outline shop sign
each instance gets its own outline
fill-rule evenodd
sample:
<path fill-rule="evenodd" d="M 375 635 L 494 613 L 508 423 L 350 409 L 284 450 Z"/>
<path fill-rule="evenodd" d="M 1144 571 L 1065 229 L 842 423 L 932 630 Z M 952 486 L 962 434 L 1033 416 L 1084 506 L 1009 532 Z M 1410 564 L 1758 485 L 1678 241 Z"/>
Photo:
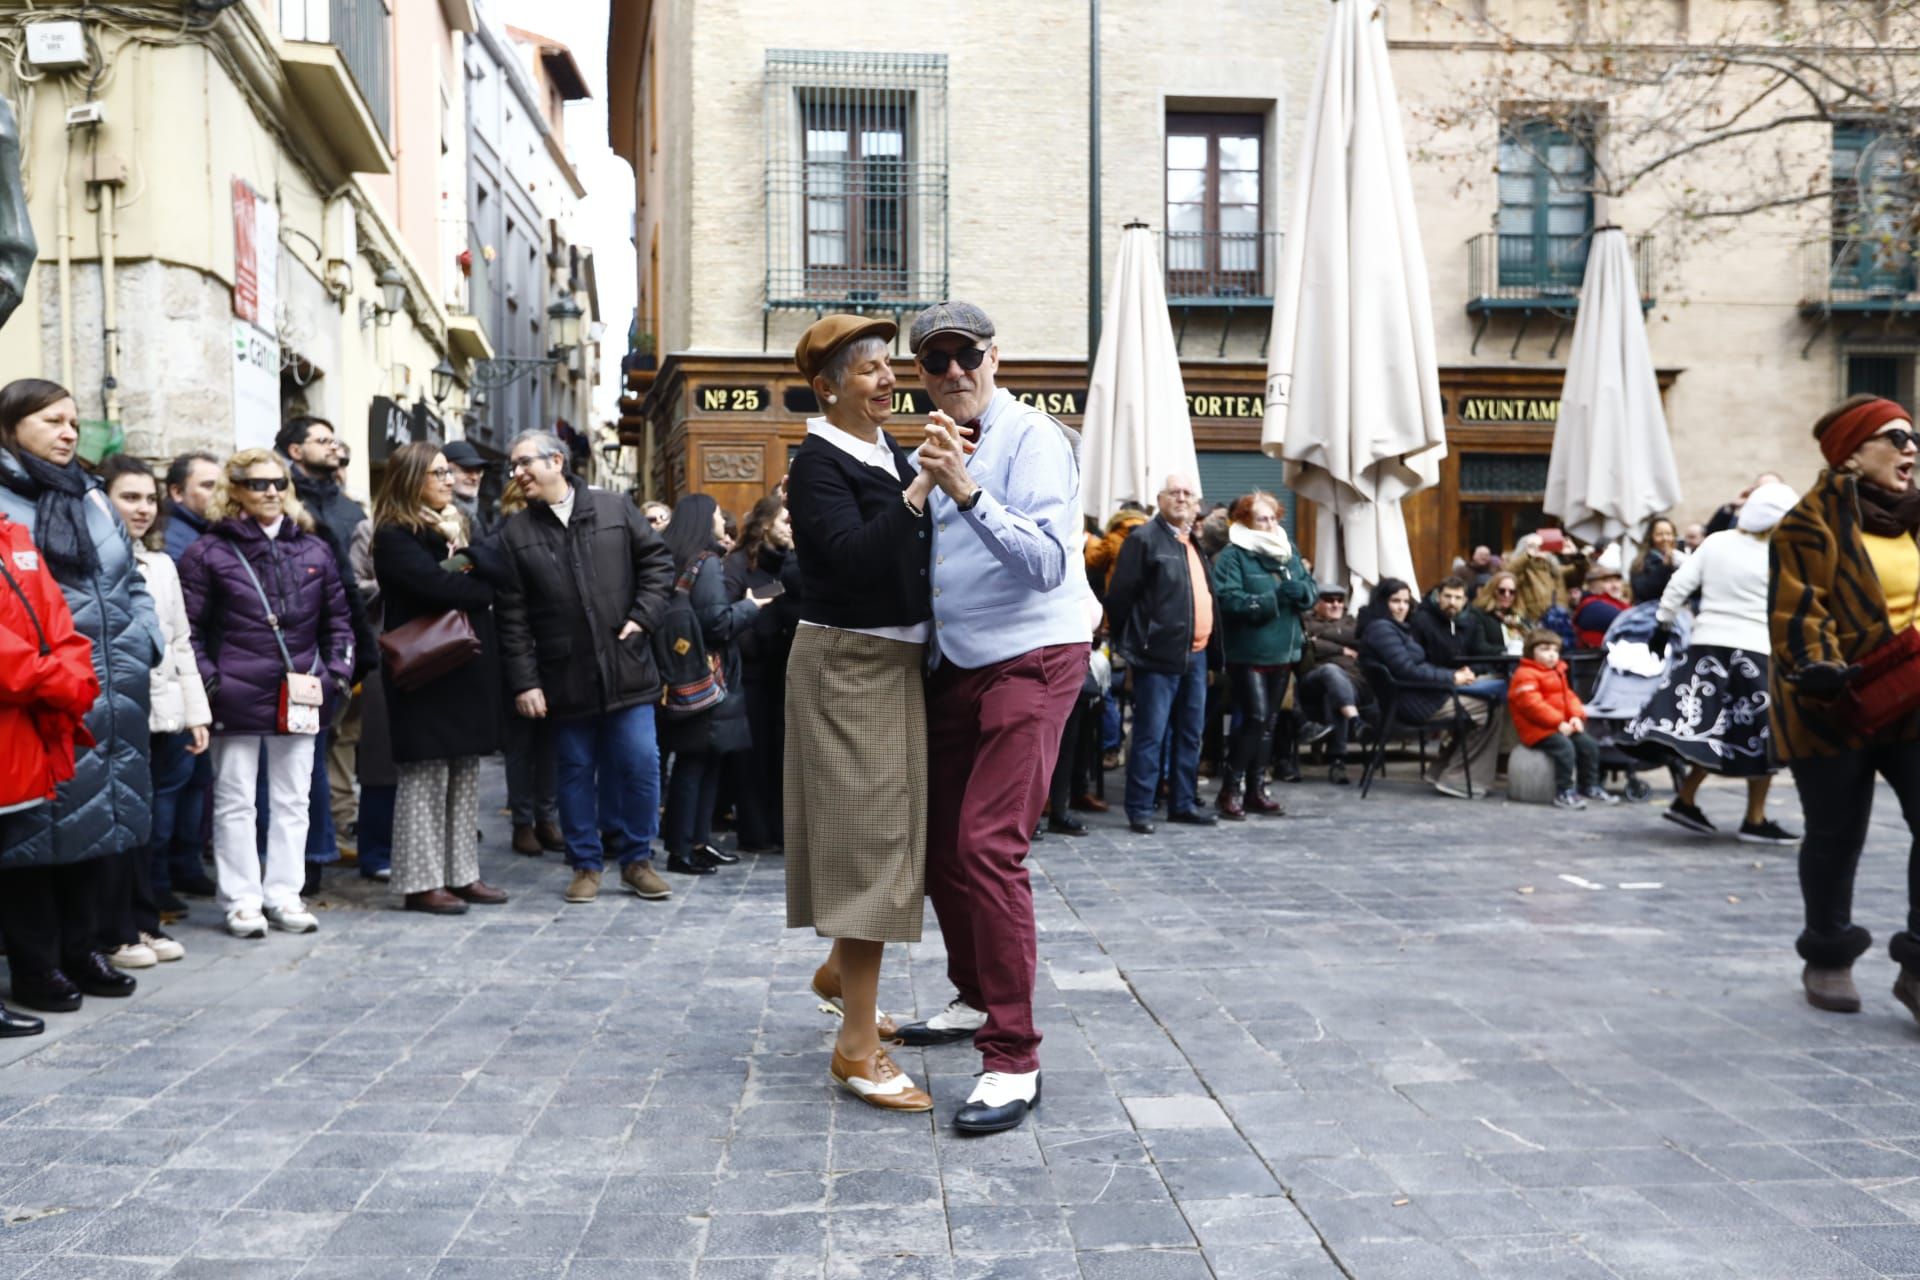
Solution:
<path fill-rule="evenodd" d="M 384 463 L 398 448 L 417 441 L 444 443 L 445 435 L 443 422 L 422 403 L 410 407 L 383 396 L 375 396 L 372 401 L 369 418 L 368 435 L 370 463 Z"/>
<path fill-rule="evenodd" d="M 233 319 L 232 323 L 234 445 L 236 450 L 272 447 L 280 424 L 280 354 L 278 344 L 272 337 L 245 320 Z"/>
<path fill-rule="evenodd" d="M 1021 403 L 1053 415 L 1081 415 L 1085 412 L 1086 395 L 1085 391 L 1011 391 L 1013 397 Z"/>
<path fill-rule="evenodd" d="M 235 177 L 232 184 L 235 253 L 233 308 L 235 317 L 271 332 L 275 331 L 277 314 L 278 207 L 271 199 L 257 192 L 243 179 Z"/>
<path fill-rule="evenodd" d="M 1190 417 L 1239 420 L 1265 419 L 1265 399 L 1263 394 L 1194 393 L 1189 391 L 1186 395 Z"/>
<path fill-rule="evenodd" d="M 893 396 L 892 413 L 923 416 L 931 413 L 934 407 L 930 397 L 924 391 L 901 388 L 896 388 Z M 785 410 L 790 413 L 811 416 L 820 413 L 818 400 L 809 386 L 790 386 L 784 393 L 783 401 Z"/>
<path fill-rule="evenodd" d="M 703 385 L 694 388 L 693 397 L 696 410 L 703 413 L 757 413 L 765 411 L 771 404 L 769 389 L 763 386 Z"/>
<path fill-rule="evenodd" d="M 1462 423 L 1473 424 L 1518 423 L 1557 423 L 1561 401 L 1557 398 L 1506 396 L 1462 396 L 1460 402 L 1459 418 Z"/>

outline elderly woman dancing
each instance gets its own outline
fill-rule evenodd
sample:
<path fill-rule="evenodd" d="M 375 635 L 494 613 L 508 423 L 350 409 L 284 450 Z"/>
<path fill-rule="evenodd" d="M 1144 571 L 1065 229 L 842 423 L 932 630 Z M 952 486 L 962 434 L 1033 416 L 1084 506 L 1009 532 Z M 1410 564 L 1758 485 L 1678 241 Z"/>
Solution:
<path fill-rule="evenodd" d="M 930 627 L 928 480 L 882 426 L 892 415 L 894 380 L 887 356 L 893 323 L 835 314 L 810 325 L 797 344 L 796 363 L 823 405 L 792 461 L 786 489 L 803 584 L 801 614 L 787 669 L 784 832 L 789 927 L 812 927 L 835 945 L 813 981 L 816 994 L 842 1002 L 844 1017 L 829 1069 L 834 1080 L 863 1100 L 881 1109 L 916 1112 L 932 1109 L 931 1096 L 896 1067 L 881 1044 L 876 995 L 885 943 L 918 941 L 922 930 L 928 786 L 923 666 Z"/>

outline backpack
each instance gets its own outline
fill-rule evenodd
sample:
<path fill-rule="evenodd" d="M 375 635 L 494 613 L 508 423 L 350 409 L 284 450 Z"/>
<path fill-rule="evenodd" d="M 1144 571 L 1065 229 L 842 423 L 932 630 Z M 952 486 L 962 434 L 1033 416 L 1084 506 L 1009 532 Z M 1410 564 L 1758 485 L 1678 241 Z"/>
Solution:
<path fill-rule="evenodd" d="M 656 661 L 663 684 L 659 714 L 669 720 L 683 720 L 710 711 L 726 699 L 727 691 L 719 657 L 708 652 L 697 616 L 691 602 L 691 586 L 702 564 L 712 557 L 710 553 L 698 557 L 676 581 L 665 610 L 651 637 Z"/>

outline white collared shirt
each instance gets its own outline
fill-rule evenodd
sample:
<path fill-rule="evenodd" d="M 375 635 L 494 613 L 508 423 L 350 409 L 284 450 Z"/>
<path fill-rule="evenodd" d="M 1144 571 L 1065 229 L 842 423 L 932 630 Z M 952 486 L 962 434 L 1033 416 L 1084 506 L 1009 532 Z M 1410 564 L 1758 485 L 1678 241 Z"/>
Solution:
<path fill-rule="evenodd" d="M 808 435 L 816 435 L 862 464 L 882 470 L 897 480 L 901 478 L 897 462 L 884 434 L 870 444 L 831 423 L 822 416 L 807 420 Z M 859 628 L 831 628 L 903 642 L 925 644 L 931 636 L 932 625 L 929 621 L 902 626 Z M 827 625 L 802 620 L 799 625 L 823 627 Z"/>

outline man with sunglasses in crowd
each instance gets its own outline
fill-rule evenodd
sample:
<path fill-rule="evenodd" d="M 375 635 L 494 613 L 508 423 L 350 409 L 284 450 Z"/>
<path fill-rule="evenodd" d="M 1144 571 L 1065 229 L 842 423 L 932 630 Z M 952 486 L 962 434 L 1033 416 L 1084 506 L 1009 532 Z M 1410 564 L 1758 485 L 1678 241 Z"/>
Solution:
<path fill-rule="evenodd" d="M 930 777 L 926 884 L 943 932 L 956 998 L 938 1016 L 899 1029 L 903 1043 L 927 1046 L 971 1037 L 983 1056 L 985 1072 L 954 1120 L 963 1133 L 1016 1128 L 1039 1099 L 1040 1079 L 1032 1001 L 1036 964 L 1036 928 L 1025 857 L 1044 806 L 1065 722 L 1086 676 L 1094 614 L 1084 568 L 1077 439 L 1064 425 L 995 386 L 998 356 L 992 320 L 977 306 L 952 300 L 922 312 L 908 335 L 923 385 L 936 406 L 916 461 L 939 485 L 928 498 L 934 525 L 930 566 L 935 626 L 927 691 Z"/>

